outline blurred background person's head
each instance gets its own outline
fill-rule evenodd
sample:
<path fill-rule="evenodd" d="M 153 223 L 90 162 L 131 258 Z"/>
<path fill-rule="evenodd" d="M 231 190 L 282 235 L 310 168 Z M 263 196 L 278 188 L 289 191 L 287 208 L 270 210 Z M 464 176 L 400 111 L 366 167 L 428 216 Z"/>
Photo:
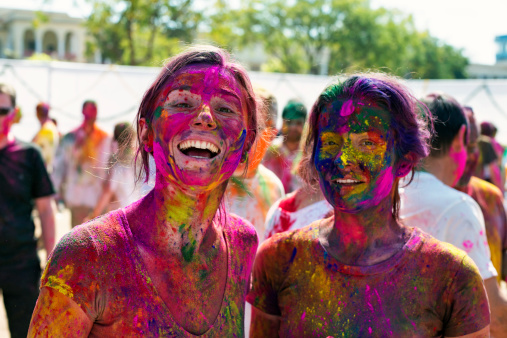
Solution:
<path fill-rule="evenodd" d="M 478 145 L 479 133 L 479 129 L 472 107 L 464 107 L 463 110 L 468 120 L 468 132 L 467 155 L 467 159 L 464 172 L 463 173 L 457 184 L 458 187 L 465 186 L 468 184 L 476 169 L 478 163 L 480 151 Z"/>
<path fill-rule="evenodd" d="M 283 123 L 282 124 L 282 134 L 284 138 L 284 143 L 290 147 L 290 145 L 295 145 L 295 149 L 292 150 L 297 149 L 302 135 L 304 126 L 306 119 L 307 114 L 307 110 L 303 103 L 297 100 L 292 99 L 294 100 L 290 100 L 284 108 L 282 114 Z"/>
<path fill-rule="evenodd" d="M 0 84 L 0 148 L 7 144 L 12 124 L 16 122 L 17 109 L 15 108 L 16 102 L 16 93 L 13 87 L 9 85 L 5 84 Z"/>
<path fill-rule="evenodd" d="M 84 118 L 84 122 L 87 123 L 91 124 L 95 123 L 97 116 L 97 105 L 95 101 L 91 100 L 86 100 L 83 104 L 82 109 L 82 113 Z"/>
<path fill-rule="evenodd" d="M 50 108 L 49 104 L 44 102 L 41 102 L 37 104 L 36 109 L 36 115 L 41 125 L 45 123 L 49 118 L 49 114 Z"/>
<path fill-rule="evenodd" d="M 256 139 L 248 154 L 248 161 L 244 163 L 240 163 L 233 176 L 240 177 L 244 176 L 249 177 L 254 175 L 264 157 L 269 146 L 277 134 L 276 123 L 278 114 L 277 109 L 277 101 L 274 95 L 261 86 L 254 86 L 254 91 L 258 100 L 258 106 L 257 115 L 258 127 Z"/>
<path fill-rule="evenodd" d="M 431 93 L 421 100 L 428 108 L 432 112 L 434 129 L 431 136 L 431 149 L 430 154 L 424 161 L 424 169 L 431 173 L 448 186 L 454 186 L 461 177 L 465 169 L 467 158 L 467 120 L 462 107 L 453 97 L 443 93 Z"/>

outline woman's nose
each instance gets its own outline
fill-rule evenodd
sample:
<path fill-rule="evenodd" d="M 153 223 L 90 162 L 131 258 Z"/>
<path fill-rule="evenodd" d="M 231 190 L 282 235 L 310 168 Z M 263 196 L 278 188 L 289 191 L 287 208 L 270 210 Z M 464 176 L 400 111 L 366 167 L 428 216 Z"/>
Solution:
<path fill-rule="evenodd" d="M 343 145 L 335 157 L 334 162 L 335 165 L 342 169 L 350 165 L 353 160 L 351 151 L 351 147 L 347 145 Z"/>
<path fill-rule="evenodd" d="M 211 112 L 210 106 L 206 105 L 202 105 L 198 113 L 197 117 L 193 120 L 192 125 L 200 129 L 215 129 L 217 125 Z"/>

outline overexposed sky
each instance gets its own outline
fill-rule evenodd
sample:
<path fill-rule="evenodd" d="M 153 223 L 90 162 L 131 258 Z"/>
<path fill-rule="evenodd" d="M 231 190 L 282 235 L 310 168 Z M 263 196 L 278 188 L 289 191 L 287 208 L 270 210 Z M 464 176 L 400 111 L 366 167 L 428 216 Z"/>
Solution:
<path fill-rule="evenodd" d="M 497 48 L 494 40 L 496 35 L 507 35 L 507 0 L 483 0 L 477 1 L 465 0 L 370 0 L 372 7 L 396 8 L 408 14 L 412 14 L 418 30 L 429 30 L 432 35 L 456 47 L 463 48 L 466 55 L 472 63 L 494 64 Z"/>
<path fill-rule="evenodd" d="M 496 46 L 494 39 L 496 35 L 507 35 L 507 0 L 482 0 L 478 1 L 464 0 L 370 0 L 372 7 L 396 8 L 407 14 L 412 14 L 419 30 L 429 30 L 432 35 L 456 47 L 463 48 L 466 56 L 470 58 L 472 63 L 495 64 Z M 86 16 L 86 11 L 90 9 L 85 0 L 0 0 L 0 7 L 13 7 L 37 10 L 55 8 L 65 11 L 74 16 Z M 240 0 L 229 0 L 234 4 Z"/>

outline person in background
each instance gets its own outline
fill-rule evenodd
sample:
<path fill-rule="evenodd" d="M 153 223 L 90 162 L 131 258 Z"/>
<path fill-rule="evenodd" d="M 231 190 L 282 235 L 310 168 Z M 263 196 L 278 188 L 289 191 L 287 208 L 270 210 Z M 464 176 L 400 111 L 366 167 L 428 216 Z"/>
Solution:
<path fill-rule="evenodd" d="M 36 116 L 40 123 L 41 127 L 40 129 L 34 137 L 32 142 L 36 144 L 41 148 L 44 161 L 49 172 L 51 173 L 53 169 L 53 163 L 57 147 L 59 142 L 60 136 L 56 125 L 53 121 L 49 116 L 50 106 L 46 103 L 42 102 L 36 105 Z"/>
<path fill-rule="evenodd" d="M 282 182 L 286 193 L 289 193 L 298 188 L 300 183 L 296 175 L 293 174 L 294 165 L 300 151 L 300 142 L 307 114 L 307 109 L 302 103 L 296 100 L 290 100 L 284 108 L 282 114 L 283 121 L 281 135 L 282 133 L 282 144 L 275 143 L 269 148 L 264 159 L 263 164 L 277 175 Z"/>
<path fill-rule="evenodd" d="M 296 171 L 303 181 L 302 186 L 276 202 L 270 209 L 266 218 L 265 232 L 265 236 L 262 240 L 269 238 L 275 234 L 302 228 L 317 220 L 329 217 L 333 212 L 333 208 L 325 198 L 318 185 L 318 177 L 316 172 L 306 170 L 311 162 L 311 151 L 301 141 L 301 157 L 297 165 Z M 306 139 L 309 129 L 305 127 L 302 139 Z"/>
<path fill-rule="evenodd" d="M 479 160 L 479 164 L 476 169 L 476 176 L 485 180 L 497 186 L 502 192 L 504 191 L 505 175 L 502 161 L 504 148 L 495 139 L 497 128 L 493 123 L 485 121 L 480 124 L 480 132 L 481 134 L 479 138 L 478 144 L 480 152 Z"/>
<path fill-rule="evenodd" d="M 461 177 L 465 170 L 467 158 L 467 120 L 460 104 L 453 98 L 445 94 L 437 93 L 432 93 L 421 100 L 429 109 L 434 118 L 434 128 L 431 139 L 431 153 L 424 159 L 411 184 L 406 187 L 407 181 L 402 182 L 400 190 L 401 202 L 400 213 L 402 222 L 409 226 L 418 227 L 441 241 L 449 243 L 466 252 L 478 267 L 486 289 L 491 308 L 491 332 L 493 336 L 507 332 L 507 321 L 501 318 L 507 318 L 507 302 L 500 293 L 497 281 L 497 272 L 491 261 L 484 220 L 480 207 L 471 197 L 453 188 Z"/>
<path fill-rule="evenodd" d="M 56 189 L 59 196 L 70 210 L 72 227 L 81 223 L 93 210 L 97 203 L 102 191 L 102 183 L 106 176 L 106 169 L 110 153 L 110 136 L 96 124 L 97 112 L 97 103 L 89 100 L 84 102 L 82 107 L 83 121 L 80 126 L 63 137 L 57 150 L 52 177 Z"/>
<path fill-rule="evenodd" d="M 465 193 L 472 197 L 479 205 L 484 216 L 486 232 L 491 256 L 491 260 L 498 274 L 497 281 L 505 280 L 506 274 L 504 267 L 507 257 L 507 215 L 504 206 L 504 198 L 501 191 L 494 185 L 479 178 L 473 176 L 478 162 L 479 154 L 478 143 L 479 131 L 473 111 L 469 106 L 464 108 L 469 124 L 469 137 L 467 147 L 467 160 L 465 169 L 463 174 L 454 188 Z"/>
<path fill-rule="evenodd" d="M 264 238 L 264 227 L 268 211 L 274 203 L 285 195 L 282 183 L 278 177 L 270 170 L 260 163 L 263 158 L 269 145 L 276 135 L 277 103 L 276 98 L 264 88 L 254 87 L 254 91 L 262 103 L 258 110 L 258 118 L 259 124 L 256 141 L 249 153 L 249 159 L 247 164 L 240 164 L 236 170 L 226 190 L 227 201 L 231 212 L 250 221 L 254 226 L 261 242 Z"/>
<path fill-rule="evenodd" d="M 130 123 L 126 122 L 115 124 L 113 136 L 113 147 L 112 155 L 109 162 L 109 169 L 106 179 L 103 184 L 103 191 L 92 213 L 88 216 L 87 220 L 94 218 L 104 213 L 114 198 L 116 198 L 120 207 L 124 207 L 132 203 L 141 197 L 135 183 L 136 178 L 134 164 L 133 166 L 134 152 L 133 143 L 135 139 L 135 133 Z"/>
<path fill-rule="evenodd" d="M 33 207 L 37 209 L 41 224 L 43 242 L 48 256 L 53 249 L 55 240 L 55 224 L 53 195 L 54 191 L 40 151 L 35 145 L 16 140 L 11 132 L 11 127 L 17 114 L 16 109 L 16 94 L 14 88 L 5 84 L 0 84 L 0 286 L 7 315 L 9 328 L 12 338 L 26 337 L 32 312 L 39 294 L 38 289 L 41 269 L 34 236 L 35 229 L 32 215 Z"/>
<path fill-rule="evenodd" d="M 417 229 L 408 227 L 401 223 L 398 216 L 399 204 L 398 181 L 411 172 L 420 159 L 427 155 L 429 135 L 418 109 L 424 108 L 398 79 L 382 74 L 354 74 L 345 80 L 331 83 L 318 98 L 311 111 L 306 146 L 312 154 L 311 170 L 316 170 L 322 192 L 334 210 L 333 216 L 315 222 L 303 228 L 274 235 L 263 243 L 257 253 L 252 276 L 252 288 L 246 299 L 253 307 L 250 333 L 252 338 L 263 337 L 489 337 L 489 306 L 480 275 L 472 260 L 464 252 Z"/>

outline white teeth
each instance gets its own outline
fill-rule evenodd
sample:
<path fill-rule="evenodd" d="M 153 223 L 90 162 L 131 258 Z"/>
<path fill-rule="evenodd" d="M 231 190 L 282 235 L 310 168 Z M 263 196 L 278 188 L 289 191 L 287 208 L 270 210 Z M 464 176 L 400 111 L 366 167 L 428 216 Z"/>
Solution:
<path fill-rule="evenodd" d="M 346 184 L 357 183 L 361 183 L 361 181 L 350 179 L 337 179 L 336 182 L 340 184 Z"/>
<path fill-rule="evenodd" d="M 194 148 L 211 150 L 210 151 L 216 154 L 219 153 L 219 149 L 216 146 L 209 142 L 204 141 L 192 140 L 188 140 L 183 142 L 179 145 L 179 150 L 184 150 L 192 147 Z"/>

